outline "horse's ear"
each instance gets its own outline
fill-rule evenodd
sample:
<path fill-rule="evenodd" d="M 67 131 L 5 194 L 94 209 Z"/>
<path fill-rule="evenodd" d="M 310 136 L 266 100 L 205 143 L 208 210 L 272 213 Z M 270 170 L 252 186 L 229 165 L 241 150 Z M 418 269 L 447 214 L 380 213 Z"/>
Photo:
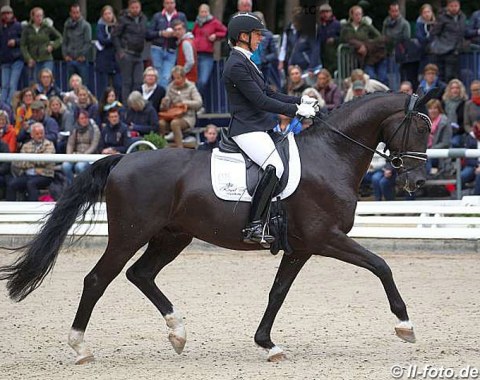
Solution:
<path fill-rule="evenodd" d="M 424 109 L 429 100 L 440 97 L 441 93 L 442 93 L 442 89 L 437 87 L 430 90 L 424 95 L 419 99 L 415 105 L 414 110 L 416 111 Z"/>

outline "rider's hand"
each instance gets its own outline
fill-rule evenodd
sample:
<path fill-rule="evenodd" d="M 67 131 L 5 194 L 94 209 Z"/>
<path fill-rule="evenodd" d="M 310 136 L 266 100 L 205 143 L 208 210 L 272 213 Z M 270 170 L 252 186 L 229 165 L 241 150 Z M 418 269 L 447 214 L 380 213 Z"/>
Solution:
<path fill-rule="evenodd" d="M 303 95 L 301 98 L 301 103 L 304 104 L 308 104 L 313 106 L 315 110 L 315 112 L 319 112 L 319 109 L 318 100 L 314 98 L 307 95 Z"/>
<path fill-rule="evenodd" d="M 296 115 L 305 118 L 313 118 L 316 114 L 316 112 L 314 106 L 310 104 L 302 103 L 299 105 L 297 105 L 298 111 L 297 109 Z"/>

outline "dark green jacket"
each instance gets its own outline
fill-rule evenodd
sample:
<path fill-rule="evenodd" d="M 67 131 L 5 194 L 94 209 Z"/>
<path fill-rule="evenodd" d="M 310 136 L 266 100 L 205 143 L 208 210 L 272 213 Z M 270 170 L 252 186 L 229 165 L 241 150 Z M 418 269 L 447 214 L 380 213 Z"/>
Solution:
<path fill-rule="evenodd" d="M 21 37 L 21 41 L 20 43 L 21 49 L 25 62 L 28 62 L 31 58 L 36 62 L 40 62 L 53 60 L 52 54 L 47 51 L 48 45 L 52 45 L 53 49 L 56 49 L 60 47 L 62 43 L 62 35 L 54 28 L 51 20 L 45 19 L 37 32 L 31 22 L 24 26 Z"/>

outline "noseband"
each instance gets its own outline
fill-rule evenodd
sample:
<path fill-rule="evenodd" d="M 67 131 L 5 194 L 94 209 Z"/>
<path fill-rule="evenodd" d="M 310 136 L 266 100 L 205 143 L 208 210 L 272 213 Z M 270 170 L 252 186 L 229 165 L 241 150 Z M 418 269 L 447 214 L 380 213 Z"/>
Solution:
<path fill-rule="evenodd" d="M 385 144 L 385 148 L 383 152 L 371 148 L 347 135 L 335 128 L 325 120 L 316 116 L 314 117 L 327 126 L 331 130 L 352 142 L 362 147 L 367 150 L 377 154 L 382 157 L 396 169 L 403 173 L 407 173 L 417 168 L 420 164 L 413 167 L 406 168 L 404 165 L 404 158 L 408 158 L 418 160 L 423 164 L 427 159 L 427 154 L 422 152 L 408 151 L 407 147 L 411 125 L 412 117 L 420 117 L 427 125 L 430 132 L 432 124 L 430 118 L 425 114 L 415 110 L 415 106 L 419 98 L 417 94 L 412 94 L 409 100 L 408 107 L 406 107 L 406 113 L 404 117 L 393 133 L 389 140 Z M 403 133 L 402 138 L 402 151 L 398 152 L 390 152 L 390 156 L 385 154 L 391 141 L 401 129 Z"/>

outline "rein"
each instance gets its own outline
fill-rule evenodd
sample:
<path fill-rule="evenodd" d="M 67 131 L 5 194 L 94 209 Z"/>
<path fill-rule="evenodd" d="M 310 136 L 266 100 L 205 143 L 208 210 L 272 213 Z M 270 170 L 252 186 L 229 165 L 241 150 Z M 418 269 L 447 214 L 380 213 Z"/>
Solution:
<path fill-rule="evenodd" d="M 409 158 L 422 161 L 423 164 L 427 159 L 427 154 L 422 152 L 407 151 L 406 148 L 408 141 L 409 134 L 411 123 L 413 116 L 418 116 L 427 123 L 429 130 L 431 130 L 431 122 L 428 116 L 418 111 L 414 110 L 416 103 L 418 99 L 418 95 L 414 94 L 410 96 L 408 107 L 405 116 L 390 138 L 385 144 L 385 148 L 383 152 L 371 148 L 347 135 L 322 118 L 317 116 L 313 117 L 328 127 L 332 131 L 338 134 L 357 145 L 375 154 L 375 153 L 382 157 L 396 169 L 407 173 L 417 168 L 417 166 L 405 168 L 403 158 Z M 403 152 L 392 152 L 388 155 L 384 153 L 388 148 L 389 144 L 403 126 L 402 145 Z"/>

